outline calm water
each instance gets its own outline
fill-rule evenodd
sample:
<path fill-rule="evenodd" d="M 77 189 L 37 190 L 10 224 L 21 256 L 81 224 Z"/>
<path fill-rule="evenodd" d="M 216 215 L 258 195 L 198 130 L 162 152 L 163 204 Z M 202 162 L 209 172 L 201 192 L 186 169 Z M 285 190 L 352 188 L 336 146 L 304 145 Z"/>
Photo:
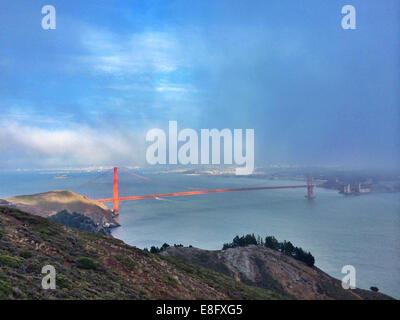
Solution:
<path fill-rule="evenodd" d="M 349 264 L 356 267 L 357 275 L 357 286 L 361 288 L 377 287 L 382 291 L 400 299 L 400 194 L 374 194 L 359 196 L 343 196 L 334 191 L 322 189 L 316 189 L 316 199 L 310 201 L 305 198 L 306 189 L 289 189 L 287 190 L 274 190 L 239 192 L 120 202 L 120 219 L 121 227 L 114 230 L 113 235 L 132 245 L 142 248 L 157 245 L 179 243 L 207 249 L 220 249 L 224 242 L 231 241 L 235 235 L 249 233 L 274 235 L 279 240 L 290 240 L 296 245 L 312 252 L 316 259 L 316 265 L 329 274 L 341 280 L 341 267 Z M 152 176 L 167 183 L 157 185 L 153 183 L 136 180 L 132 177 L 121 172 L 119 187 L 121 196 L 177 191 L 186 191 L 181 186 L 209 188 L 303 184 L 296 181 L 276 181 L 248 178 L 205 176 L 186 176 L 174 174 L 167 174 Z M 17 174 L 0 174 L 0 198 L 18 194 L 41 192 L 56 189 L 71 189 L 96 175 L 95 173 L 73 174 L 69 179 L 54 179 L 54 174 L 19 173 Z M 112 175 L 96 180 L 94 185 L 78 191 L 92 198 L 111 197 L 112 189 Z"/>

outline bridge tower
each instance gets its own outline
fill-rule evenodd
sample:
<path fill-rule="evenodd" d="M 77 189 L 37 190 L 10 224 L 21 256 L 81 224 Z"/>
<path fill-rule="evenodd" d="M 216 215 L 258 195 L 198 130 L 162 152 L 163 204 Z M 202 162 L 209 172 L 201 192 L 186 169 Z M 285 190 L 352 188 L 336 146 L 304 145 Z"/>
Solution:
<path fill-rule="evenodd" d="M 311 173 L 309 173 L 307 177 L 307 198 L 312 199 L 315 197 L 314 194 L 314 190 L 313 179 Z"/>
<path fill-rule="evenodd" d="M 118 215 L 119 213 L 119 205 L 118 186 L 118 168 L 116 167 L 114 167 L 114 172 L 113 191 L 113 211 L 115 215 Z"/>

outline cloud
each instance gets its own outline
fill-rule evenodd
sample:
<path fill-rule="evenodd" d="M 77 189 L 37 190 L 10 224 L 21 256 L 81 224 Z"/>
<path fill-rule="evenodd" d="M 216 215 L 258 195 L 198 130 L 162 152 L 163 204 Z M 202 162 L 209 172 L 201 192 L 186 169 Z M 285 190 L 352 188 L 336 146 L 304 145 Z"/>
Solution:
<path fill-rule="evenodd" d="M 0 129 L 0 152 L 6 159 L 18 161 L 18 165 L 25 165 L 25 167 L 38 168 L 48 165 L 55 166 L 65 166 L 66 164 L 78 166 L 99 165 L 134 165 L 141 164 L 145 158 L 141 159 L 141 155 L 144 155 L 145 140 L 140 138 L 140 134 L 129 132 L 116 132 L 113 130 L 102 128 L 96 129 L 85 126 L 71 128 L 57 129 L 48 129 L 31 126 L 25 126 L 17 122 L 11 123 L 2 122 Z"/>
<path fill-rule="evenodd" d="M 125 35 L 118 35 L 108 31 L 97 31 L 92 28 L 88 28 L 82 35 L 81 43 L 87 54 L 79 57 L 78 62 L 82 65 L 89 66 L 93 71 L 102 73 L 118 75 L 129 75 L 151 73 L 167 73 L 172 72 L 183 65 L 183 60 L 177 58 L 181 46 L 176 38 L 172 35 L 166 32 L 150 32 L 136 33 Z"/>
<path fill-rule="evenodd" d="M 107 89 L 111 89 L 121 91 L 154 91 L 158 92 L 187 93 L 193 93 L 198 91 L 191 86 L 183 84 L 167 83 L 160 82 L 160 83 L 153 86 L 150 84 L 143 83 L 139 84 L 139 83 L 128 84 L 116 85 L 112 85 L 106 86 Z"/>
<path fill-rule="evenodd" d="M 180 87 L 163 86 L 162 86 L 161 87 L 157 87 L 156 90 L 156 91 L 161 92 L 184 92 L 188 91 L 184 88 Z"/>

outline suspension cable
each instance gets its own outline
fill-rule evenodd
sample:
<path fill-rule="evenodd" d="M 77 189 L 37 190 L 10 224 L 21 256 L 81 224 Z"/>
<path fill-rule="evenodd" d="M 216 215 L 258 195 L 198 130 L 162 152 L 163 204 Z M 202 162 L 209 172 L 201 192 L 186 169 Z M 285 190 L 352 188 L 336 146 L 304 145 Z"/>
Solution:
<path fill-rule="evenodd" d="M 76 191 L 93 182 L 101 177 L 102 177 L 107 174 L 111 172 L 111 169 L 108 169 L 99 175 L 89 180 L 73 189 L 74 190 Z"/>

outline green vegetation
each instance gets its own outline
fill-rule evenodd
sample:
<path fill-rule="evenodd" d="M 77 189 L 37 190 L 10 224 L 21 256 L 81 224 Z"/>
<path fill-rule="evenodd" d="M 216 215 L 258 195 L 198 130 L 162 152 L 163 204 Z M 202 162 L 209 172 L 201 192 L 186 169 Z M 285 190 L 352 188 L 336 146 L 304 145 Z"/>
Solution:
<path fill-rule="evenodd" d="M 124 266 L 129 269 L 134 269 L 136 267 L 136 263 L 130 259 L 130 258 L 123 255 L 116 255 L 115 258 Z"/>
<path fill-rule="evenodd" d="M 69 279 L 67 278 L 61 274 L 57 274 L 56 277 L 56 282 L 57 286 L 61 288 L 65 288 L 70 289 L 71 287 L 71 281 L 67 280 Z"/>
<path fill-rule="evenodd" d="M 51 220 L 25 213 L 15 209 L 0 207 L 0 279 L 0 299 L 226 299 L 230 298 L 243 299 L 284 299 L 280 295 L 268 290 L 249 286 L 216 272 L 181 261 L 168 259 L 130 246 L 117 239 L 66 227 Z M 53 265 L 56 270 L 56 290 L 41 290 L 42 275 L 41 270 L 44 265 Z"/>
<path fill-rule="evenodd" d="M 267 236 L 264 241 L 259 235 L 256 239 L 255 234 L 249 234 L 240 237 L 236 236 L 231 243 L 224 243 L 222 250 L 238 247 L 244 247 L 250 245 L 255 245 L 264 246 L 273 250 L 279 251 L 286 255 L 294 258 L 305 263 L 311 267 L 315 265 L 315 259 L 310 252 L 305 252 L 301 247 L 296 247 L 289 241 L 279 242 L 275 237 L 271 236 Z"/>
<path fill-rule="evenodd" d="M 76 260 L 78 261 L 76 261 L 79 268 L 90 270 L 94 270 L 98 268 L 97 267 L 98 263 L 92 259 L 87 257 L 81 257 Z"/>
<path fill-rule="evenodd" d="M 10 284 L 3 280 L 0 280 L 0 300 L 3 300 L 7 298 L 11 293 L 12 292 L 12 288 Z"/>
<path fill-rule="evenodd" d="M 74 212 L 72 213 L 67 212 L 69 211 L 63 210 L 54 215 L 48 218 L 52 220 L 69 227 L 95 233 L 97 230 L 96 224 L 89 218 L 79 213 Z"/>
<path fill-rule="evenodd" d="M 4 265 L 9 266 L 15 268 L 19 267 L 20 263 L 19 259 L 6 255 L 0 255 L 0 265 Z"/>
<path fill-rule="evenodd" d="M 229 270 L 219 265 L 212 271 L 209 267 L 212 262 L 205 253 L 198 253 L 198 261 L 203 262 L 206 268 L 178 259 L 164 257 L 128 245 L 117 239 L 66 227 L 48 219 L 28 214 L 15 209 L 0 207 L 0 282 L 0 299 L 76 299 L 80 300 L 97 299 L 200 299 L 204 300 L 223 299 L 284 299 L 293 297 L 282 291 L 277 286 L 259 287 L 250 286 L 231 277 Z M 373 299 L 385 299 L 390 298 L 377 292 L 354 289 L 355 294 L 342 289 L 339 280 L 329 279 L 324 282 L 318 282 L 318 289 L 330 296 L 339 299 L 358 298 Z M 247 243 L 270 246 L 285 253 L 295 254 L 296 249 L 287 242 L 280 243 L 274 238 L 263 239 L 250 235 L 234 238 L 235 245 Z M 56 290 L 41 290 L 41 282 L 44 276 L 41 271 L 44 265 L 53 265 L 56 270 Z M 169 246 L 166 244 L 155 251 L 164 250 Z M 217 255 L 214 251 L 208 255 Z M 266 278 L 269 284 L 272 278 Z M 183 245 L 173 245 L 179 248 Z"/>
<path fill-rule="evenodd" d="M 33 255 L 31 251 L 29 250 L 23 249 L 19 249 L 21 250 L 18 250 L 19 255 L 23 258 L 28 259 L 32 257 Z"/>
<path fill-rule="evenodd" d="M 159 253 L 163 251 L 169 247 L 169 244 L 165 243 L 159 248 L 154 246 L 153 245 L 150 249 L 150 253 Z M 147 249 L 148 248 L 144 249 L 147 250 Z"/>
<path fill-rule="evenodd" d="M 46 228 L 43 228 L 39 230 L 41 238 L 45 240 L 50 240 L 53 235 L 54 237 L 54 233 L 50 230 Z"/>
<path fill-rule="evenodd" d="M 150 249 L 150 253 L 159 253 L 165 250 L 169 247 L 170 247 L 170 245 L 166 243 L 164 243 L 160 248 L 158 247 L 152 246 Z M 174 244 L 174 247 L 183 247 L 183 245 L 181 244 Z M 146 248 L 143 250 L 148 251 L 148 249 Z"/>

